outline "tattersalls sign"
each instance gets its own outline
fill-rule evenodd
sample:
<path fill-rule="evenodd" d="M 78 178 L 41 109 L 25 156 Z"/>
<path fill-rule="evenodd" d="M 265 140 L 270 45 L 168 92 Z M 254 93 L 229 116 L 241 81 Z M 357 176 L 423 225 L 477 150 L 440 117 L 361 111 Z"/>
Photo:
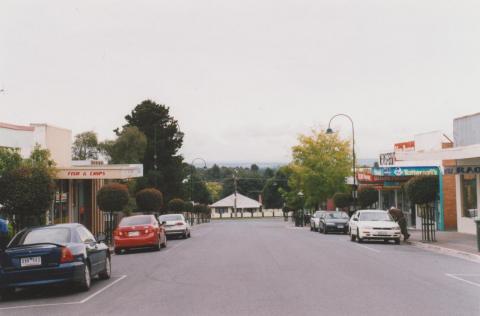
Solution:
<path fill-rule="evenodd" d="M 458 166 L 456 167 L 445 167 L 444 170 L 444 174 L 451 174 L 449 175 L 456 174 L 480 174 L 480 166 Z"/>
<path fill-rule="evenodd" d="M 439 175 L 439 167 L 385 167 L 383 168 L 373 168 L 371 173 L 375 176 L 379 176 L 400 177 L 416 176 L 425 175 Z"/>

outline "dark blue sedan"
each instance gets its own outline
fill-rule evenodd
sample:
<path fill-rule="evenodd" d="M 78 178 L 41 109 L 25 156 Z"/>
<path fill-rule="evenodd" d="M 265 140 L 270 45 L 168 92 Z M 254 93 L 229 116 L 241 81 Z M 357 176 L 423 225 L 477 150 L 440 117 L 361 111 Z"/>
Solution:
<path fill-rule="evenodd" d="M 4 251 L 0 253 L 0 295 L 4 298 L 14 292 L 15 288 L 62 283 L 73 284 L 79 289 L 85 291 L 89 290 L 92 278 L 97 276 L 101 279 L 109 279 L 111 274 L 111 264 L 109 248 L 103 242 L 102 237 L 97 241 L 88 229 L 80 224 L 59 224 L 25 229 L 18 233 L 12 240 Z"/>

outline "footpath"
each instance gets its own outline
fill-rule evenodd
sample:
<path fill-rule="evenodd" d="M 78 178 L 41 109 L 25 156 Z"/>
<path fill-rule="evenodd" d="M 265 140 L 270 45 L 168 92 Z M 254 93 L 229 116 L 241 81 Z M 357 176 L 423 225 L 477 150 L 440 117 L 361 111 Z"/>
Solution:
<path fill-rule="evenodd" d="M 480 263 L 480 253 L 477 247 L 477 239 L 476 235 L 465 234 L 456 232 L 446 232 L 436 231 L 436 242 L 422 242 L 422 235 L 421 230 L 409 230 L 410 236 L 408 242 L 412 245 L 423 249 L 461 258 L 478 263 Z"/>

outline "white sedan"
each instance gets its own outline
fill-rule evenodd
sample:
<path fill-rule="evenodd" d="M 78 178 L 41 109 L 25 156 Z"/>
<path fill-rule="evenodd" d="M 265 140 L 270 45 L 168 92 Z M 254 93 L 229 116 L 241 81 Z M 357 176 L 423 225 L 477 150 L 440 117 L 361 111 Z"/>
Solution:
<path fill-rule="evenodd" d="M 394 240 L 396 244 L 400 244 L 401 232 L 399 225 L 394 221 L 387 211 L 379 210 L 358 210 L 351 218 L 349 222 L 349 233 L 351 241 L 357 240 L 360 243 L 366 239 L 381 240 L 387 241 Z"/>
<path fill-rule="evenodd" d="M 167 236 L 180 236 L 184 238 L 190 238 L 191 235 L 190 230 L 190 226 L 183 215 L 184 214 L 168 214 L 166 215 L 161 215 L 158 219 L 160 223 L 164 226 L 165 232 Z"/>
<path fill-rule="evenodd" d="M 319 226 L 319 222 L 321 215 L 325 214 L 327 212 L 325 211 L 317 211 L 311 216 L 310 221 L 310 230 L 313 231 L 318 231 Z"/>

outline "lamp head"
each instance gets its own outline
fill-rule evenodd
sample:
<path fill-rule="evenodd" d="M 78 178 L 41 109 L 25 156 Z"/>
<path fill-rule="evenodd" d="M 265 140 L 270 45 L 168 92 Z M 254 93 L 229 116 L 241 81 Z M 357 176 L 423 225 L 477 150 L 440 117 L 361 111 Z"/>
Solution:
<path fill-rule="evenodd" d="M 333 130 L 329 127 L 328 129 L 327 127 L 326 134 L 333 134 Z"/>

